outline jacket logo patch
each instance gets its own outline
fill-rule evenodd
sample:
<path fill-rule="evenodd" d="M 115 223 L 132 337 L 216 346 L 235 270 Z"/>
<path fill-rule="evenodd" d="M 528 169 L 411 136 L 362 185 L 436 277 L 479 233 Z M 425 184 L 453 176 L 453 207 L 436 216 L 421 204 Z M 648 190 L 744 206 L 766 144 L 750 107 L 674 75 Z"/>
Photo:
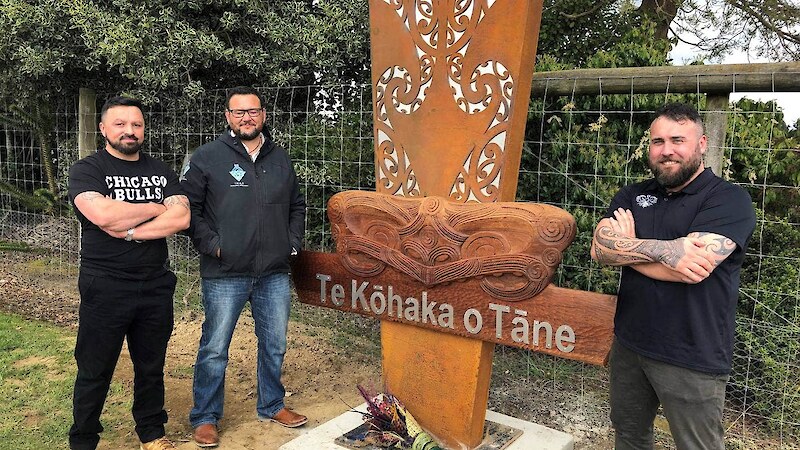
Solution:
<path fill-rule="evenodd" d="M 656 196 L 650 195 L 638 195 L 635 200 L 638 205 L 643 208 L 647 208 L 648 207 L 656 204 L 658 200 Z"/>
<path fill-rule="evenodd" d="M 238 182 L 240 182 L 246 173 L 239 165 L 235 163 L 233 167 L 230 172 L 229 172 L 234 179 Z"/>

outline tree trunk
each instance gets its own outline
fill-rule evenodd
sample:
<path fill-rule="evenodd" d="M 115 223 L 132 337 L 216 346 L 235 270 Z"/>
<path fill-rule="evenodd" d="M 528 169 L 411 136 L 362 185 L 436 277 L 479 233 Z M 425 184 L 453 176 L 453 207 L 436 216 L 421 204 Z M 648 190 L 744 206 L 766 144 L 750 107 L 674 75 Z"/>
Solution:
<path fill-rule="evenodd" d="M 637 10 L 641 17 L 645 17 L 655 22 L 656 24 L 655 37 L 658 39 L 667 39 L 670 24 L 676 17 L 678 10 L 678 5 L 676 0 L 644 0 Z"/>

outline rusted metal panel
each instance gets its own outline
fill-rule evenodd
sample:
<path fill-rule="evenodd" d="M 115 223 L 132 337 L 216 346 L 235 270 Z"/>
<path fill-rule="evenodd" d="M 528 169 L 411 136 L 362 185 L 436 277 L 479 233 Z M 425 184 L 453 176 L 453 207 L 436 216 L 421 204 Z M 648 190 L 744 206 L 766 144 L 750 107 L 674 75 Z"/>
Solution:
<path fill-rule="evenodd" d="M 370 0 L 370 14 L 375 155 L 377 192 L 401 196 L 440 196 L 459 202 L 514 201 L 542 7 L 542 0 Z M 482 439 L 493 349 L 492 343 L 452 335 L 432 334 L 407 325 L 384 321 L 382 327 L 383 378 L 388 388 L 402 400 L 423 426 L 452 448 L 474 448 Z M 435 376 L 445 364 L 461 377 Z M 408 354 L 408 345 L 413 345 L 416 353 Z M 455 383 L 463 384 L 458 390 L 451 389 Z"/>
<path fill-rule="evenodd" d="M 469 0 L 430 2 L 407 0 L 371 0 L 370 5 L 372 80 L 377 188 L 379 192 L 407 196 L 443 196 L 459 202 L 473 202 L 514 201 L 536 49 L 542 4 L 540 0 Z"/>

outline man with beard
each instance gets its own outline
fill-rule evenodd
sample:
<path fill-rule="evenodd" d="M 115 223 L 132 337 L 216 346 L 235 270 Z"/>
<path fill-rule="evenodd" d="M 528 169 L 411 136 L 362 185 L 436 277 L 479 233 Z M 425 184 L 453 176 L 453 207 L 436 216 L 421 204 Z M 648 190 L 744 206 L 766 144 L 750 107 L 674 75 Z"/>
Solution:
<path fill-rule="evenodd" d="M 74 422 L 69 432 L 69 444 L 72 449 L 96 449 L 103 428 L 99 420 L 122 345 L 126 338 L 135 374 L 132 412 L 142 450 L 162 450 L 175 448 L 165 436 L 164 384 L 163 373 L 167 345 L 173 328 L 173 297 L 177 277 L 169 270 L 166 237 L 189 227 L 190 215 L 188 201 L 181 191 L 177 174 L 165 164 L 141 152 L 145 128 L 141 102 L 131 98 L 113 97 L 101 109 L 100 131 L 107 144 L 96 153 L 75 163 L 69 172 L 69 194 L 81 225 L 81 260 L 78 284 L 81 299 L 75 357 L 78 369 L 74 388 L 73 411 Z"/>
<path fill-rule="evenodd" d="M 292 164 L 285 150 L 273 142 L 264 128 L 266 115 L 260 95 L 251 87 L 237 87 L 228 92 L 225 115 L 229 127 L 216 140 L 197 149 L 183 170 L 182 185 L 191 203 L 192 216 L 189 234 L 201 257 L 202 292 L 205 315 L 194 373 L 194 405 L 189 417 L 197 446 L 214 447 L 219 444 L 218 425 L 223 416 L 225 374 L 228 361 L 228 350 L 237 321 L 246 303 L 250 303 L 257 339 L 257 417 L 263 421 L 271 421 L 287 427 L 297 427 L 307 423 L 307 418 L 286 408 L 284 404 L 285 390 L 281 380 L 290 305 L 290 257 L 300 251 L 304 232 L 305 205 Z"/>
<path fill-rule="evenodd" d="M 708 145 L 700 116 L 694 108 L 681 104 L 668 104 L 658 110 L 650 128 L 649 166 L 655 178 L 627 186 L 615 195 L 605 216 L 596 227 L 591 252 L 593 259 L 603 264 L 622 267 L 615 322 L 615 337 L 610 356 L 611 420 L 616 431 L 616 450 L 653 449 L 653 423 L 658 407 L 662 406 L 678 449 L 724 449 L 722 415 L 726 383 L 731 367 L 739 277 L 747 245 L 755 225 L 755 214 L 750 197 L 744 190 L 715 176 L 701 161 Z"/>

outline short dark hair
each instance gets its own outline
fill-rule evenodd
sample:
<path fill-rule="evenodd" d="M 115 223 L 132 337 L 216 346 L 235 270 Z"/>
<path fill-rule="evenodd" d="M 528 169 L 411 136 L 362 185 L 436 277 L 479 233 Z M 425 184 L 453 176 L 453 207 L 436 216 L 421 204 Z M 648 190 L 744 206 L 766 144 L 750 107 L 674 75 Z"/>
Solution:
<path fill-rule="evenodd" d="M 697 110 L 693 107 L 684 103 L 668 103 L 655 110 L 653 121 L 663 116 L 675 122 L 680 122 L 688 120 L 700 126 L 700 130 L 704 130 L 704 126 L 702 118 Z"/>
<path fill-rule="evenodd" d="M 231 98 L 235 95 L 253 95 L 257 97 L 261 106 L 263 109 L 264 103 L 263 99 L 258 91 L 251 87 L 247 86 L 238 86 L 227 90 L 226 108 L 230 108 L 230 102 Z"/>
<path fill-rule="evenodd" d="M 137 99 L 130 97 L 120 96 L 116 96 L 107 100 L 102 106 L 100 116 L 102 121 L 105 114 L 108 109 L 118 106 L 134 106 L 143 111 L 143 105 L 141 101 Z"/>

